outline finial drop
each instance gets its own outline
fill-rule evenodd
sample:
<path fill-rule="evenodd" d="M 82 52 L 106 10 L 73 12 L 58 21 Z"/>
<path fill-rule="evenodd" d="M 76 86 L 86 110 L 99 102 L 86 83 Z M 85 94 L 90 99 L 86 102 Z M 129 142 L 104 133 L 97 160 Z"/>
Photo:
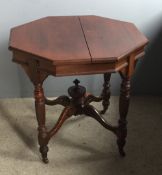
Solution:
<path fill-rule="evenodd" d="M 76 79 L 72 82 L 74 83 L 77 88 L 79 86 L 77 85 L 81 82 L 77 79 Z"/>

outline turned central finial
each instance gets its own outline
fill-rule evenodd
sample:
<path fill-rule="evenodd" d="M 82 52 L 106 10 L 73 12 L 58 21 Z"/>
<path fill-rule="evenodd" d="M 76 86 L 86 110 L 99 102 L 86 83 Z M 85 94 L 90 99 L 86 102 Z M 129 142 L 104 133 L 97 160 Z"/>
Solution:
<path fill-rule="evenodd" d="M 78 98 L 77 99 L 84 97 L 85 91 L 86 93 L 86 88 L 82 86 L 79 85 L 80 81 L 77 79 L 76 79 L 72 82 L 76 85 L 70 87 L 68 90 L 69 95 L 74 99 Z"/>
<path fill-rule="evenodd" d="M 72 82 L 74 83 L 77 88 L 79 86 L 77 85 L 81 82 L 77 79 L 76 79 Z"/>

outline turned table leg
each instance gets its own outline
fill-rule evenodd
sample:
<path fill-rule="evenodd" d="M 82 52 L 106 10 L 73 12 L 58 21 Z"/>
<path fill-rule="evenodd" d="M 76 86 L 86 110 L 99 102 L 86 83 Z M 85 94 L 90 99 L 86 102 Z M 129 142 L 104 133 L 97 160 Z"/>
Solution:
<path fill-rule="evenodd" d="M 43 90 L 42 85 L 43 84 L 36 84 L 35 87 L 34 95 L 35 97 L 35 107 L 36 113 L 38 124 L 38 140 L 40 147 L 40 151 L 42 155 L 42 159 L 44 163 L 48 163 L 47 153 L 48 151 L 48 145 L 47 147 L 48 142 L 46 138 L 47 138 L 47 130 L 45 124 L 45 99 Z"/>
<path fill-rule="evenodd" d="M 117 136 L 118 137 L 117 142 L 120 154 L 122 155 L 120 156 L 125 156 L 125 153 L 123 149 L 126 142 L 127 130 L 127 121 L 126 119 L 128 111 L 130 95 L 130 79 L 126 77 L 123 77 L 122 84 L 121 82 L 121 87 L 119 103 L 119 110 L 120 116 L 118 129 Z"/>
<path fill-rule="evenodd" d="M 105 114 L 105 113 L 107 110 L 110 103 L 109 101 L 110 97 L 110 81 L 111 73 L 105 73 L 104 75 L 104 79 L 103 90 L 101 94 L 101 96 L 103 99 L 102 103 L 103 107 L 103 110 L 99 113 L 104 114 Z"/>

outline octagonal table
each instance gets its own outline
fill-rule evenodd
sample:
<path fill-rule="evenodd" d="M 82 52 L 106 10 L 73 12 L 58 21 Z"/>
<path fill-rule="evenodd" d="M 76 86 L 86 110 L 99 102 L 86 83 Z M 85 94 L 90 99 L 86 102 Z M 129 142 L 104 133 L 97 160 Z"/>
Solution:
<path fill-rule="evenodd" d="M 148 42 L 147 38 L 141 33 L 137 29 L 134 24 L 117 20 L 95 16 L 70 16 L 54 17 L 53 16 L 44 18 L 16 27 L 11 30 L 9 48 L 13 53 L 13 61 L 21 65 L 29 77 L 35 88 L 34 92 L 36 113 L 38 124 L 38 139 L 43 160 L 46 164 L 48 161 L 47 155 L 48 149 L 48 143 L 50 139 L 59 129 L 65 120 L 74 115 L 84 114 L 95 119 L 107 129 L 113 132 L 117 137 L 117 143 L 121 156 L 125 155 L 123 148 L 126 142 L 127 128 L 127 122 L 126 118 L 128 110 L 130 94 L 130 79 L 133 73 L 137 59 L 144 54 L 144 48 Z M 104 74 L 104 80 L 102 94 L 98 97 L 86 92 L 85 87 L 79 85 L 79 80 L 75 80 L 74 85 L 68 89 L 69 96 L 63 95 L 54 100 L 50 100 L 45 97 L 42 86 L 44 81 L 49 75 L 58 76 L 83 75 L 87 75 L 90 74 Z M 101 114 L 104 114 L 108 108 L 110 95 L 110 78 L 111 74 L 116 72 L 119 72 L 122 79 L 120 96 L 119 101 L 119 110 L 120 116 L 118 126 L 113 126 L 105 121 Z M 45 105 L 55 105 L 58 104 L 62 105 L 65 107 L 55 125 L 51 130 L 47 130 L 45 123 Z M 90 103 L 94 101 L 98 102 L 102 100 L 103 110 L 97 111 Z"/>

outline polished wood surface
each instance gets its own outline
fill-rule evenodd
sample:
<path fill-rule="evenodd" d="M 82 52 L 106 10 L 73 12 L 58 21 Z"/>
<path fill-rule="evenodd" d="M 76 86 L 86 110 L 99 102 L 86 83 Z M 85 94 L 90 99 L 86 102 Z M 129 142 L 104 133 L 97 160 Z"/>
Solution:
<path fill-rule="evenodd" d="M 70 62 L 74 63 L 81 62 L 88 63 L 86 62 L 91 62 L 91 58 L 88 51 L 87 46 L 78 17 L 48 17 L 38 20 L 32 22 L 12 29 L 11 34 L 10 47 L 16 49 L 20 50 L 26 53 L 26 52 L 42 58 L 48 59 L 56 64 L 60 64 Z"/>
<path fill-rule="evenodd" d="M 16 49 L 26 53 L 32 54 L 38 57 L 48 59 L 53 61 L 54 65 L 61 64 L 85 63 L 92 62 L 106 62 L 122 58 L 128 54 L 135 51 L 135 50 L 143 47 L 148 41 L 145 36 L 138 31 L 134 24 L 126 22 L 105 18 L 94 16 L 72 16 L 70 17 L 48 17 L 37 20 L 21 26 L 16 27 L 11 30 L 10 47 L 12 49 Z"/>
<path fill-rule="evenodd" d="M 92 59 L 92 62 L 100 62 L 100 63 L 109 61 L 114 60 L 120 59 L 124 57 L 134 51 L 141 46 L 141 47 L 147 43 L 147 40 L 145 36 L 138 31 L 134 24 L 126 22 L 114 20 L 113 19 L 103 18 L 95 16 L 82 16 L 84 17 L 80 17 L 82 26 L 84 31 L 86 40 L 88 44 L 88 48 L 89 48 Z"/>
<path fill-rule="evenodd" d="M 35 87 L 34 94 L 36 115 L 38 123 L 38 139 L 43 162 L 48 163 L 47 153 L 48 151 L 48 143 L 52 136 L 56 134 L 64 122 L 66 120 L 73 115 L 77 115 L 84 114 L 95 119 L 104 127 L 114 133 L 117 137 L 117 143 L 120 155 L 125 157 L 124 146 L 126 142 L 127 130 L 127 117 L 130 95 L 130 81 L 135 69 L 138 57 L 144 54 L 144 49 L 149 40 L 131 23 L 95 16 L 72 16 L 70 17 L 48 17 L 37 20 L 30 23 L 19 26 L 12 29 L 10 37 L 9 48 L 13 53 L 13 61 L 21 65 Z M 43 82 L 49 75 L 58 76 L 100 74 L 100 73 L 104 74 L 104 78 L 103 89 L 100 96 L 96 97 L 92 94 L 86 92 L 86 88 L 80 85 L 79 84 L 79 80 L 75 80 L 74 85 L 68 89 L 69 96 L 63 95 L 54 100 L 50 100 L 45 97 L 43 89 Z M 113 126 L 106 121 L 102 116 L 107 111 L 110 101 L 110 78 L 112 73 L 118 72 L 122 79 L 120 96 L 119 101 L 119 121 L 117 126 Z M 58 104 L 64 106 L 64 108 L 57 122 L 51 130 L 46 129 L 46 122 L 45 105 L 55 105 Z M 89 103 L 94 102 L 99 102 L 102 101 L 103 109 L 99 112 Z"/>

